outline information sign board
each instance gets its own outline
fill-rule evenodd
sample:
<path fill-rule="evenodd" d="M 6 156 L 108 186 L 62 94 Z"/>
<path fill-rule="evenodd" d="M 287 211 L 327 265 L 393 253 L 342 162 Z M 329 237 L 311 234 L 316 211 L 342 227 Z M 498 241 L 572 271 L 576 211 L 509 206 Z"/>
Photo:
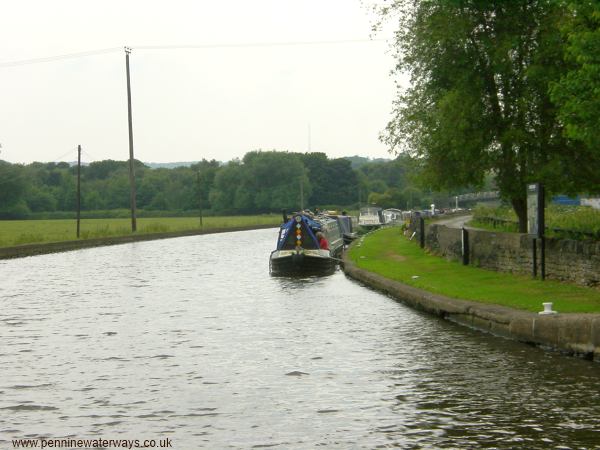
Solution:
<path fill-rule="evenodd" d="M 543 188 L 540 183 L 535 183 L 527 185 L 527 209 L 528 229 L 528 233 L 537 237 L 542 237 L 544 233 L 544 205 Z"/>
<path fill-rule="evenodd" d="M 538 222 L 538 211 L 539 207 L 538 200 L 538 191 L 539 185 L 536 183 L 527 185 L 527 209 L 528 231 L 529 234 L 537 236 L 539 231 Z"/>

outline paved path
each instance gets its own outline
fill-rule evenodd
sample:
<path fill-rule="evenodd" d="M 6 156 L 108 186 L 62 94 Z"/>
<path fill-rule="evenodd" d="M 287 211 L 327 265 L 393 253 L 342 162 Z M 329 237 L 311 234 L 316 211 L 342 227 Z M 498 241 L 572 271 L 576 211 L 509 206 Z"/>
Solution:
<path fill-rule="evenodd" d="M 450 228 L 460 228 L 464 227 L 468 229 L 476 229 L 474 228 L 465 226 L 465 223 L 470 221 L 474 217 L 471 215 L 463 215 L 459 216 L 455 216 L 448 218 L 434 221 L 434 224 L 439 225 L 444 225 Z"/>

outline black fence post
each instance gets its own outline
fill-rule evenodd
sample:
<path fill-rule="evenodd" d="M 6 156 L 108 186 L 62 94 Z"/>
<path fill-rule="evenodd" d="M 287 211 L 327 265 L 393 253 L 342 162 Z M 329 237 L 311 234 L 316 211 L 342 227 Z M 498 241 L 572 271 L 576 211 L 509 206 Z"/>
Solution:
<path fill-rule="evenodd" d="M 545 269 L 545 236 L 541 235 L 543 236 L 540 239 L 540 261 L 541 259 L 540 270 L 541 280 L 544 281 L 546 272 Z"/>
<path fill-rule="evenodd" d="M 469 254 L 470 250 L 469 245 L 469 235 L 467 230 L 463 227 L 461 228 L 462 240 L 462 261 L 463 265 L 468 265 L 469 263 Z"/>
<path fill-rule="evenodd" d="M 545 269 L 545 192 L 544 185 L 540 183 L 539 186 L 539 196 L 538 219 L 539 228 L 540 248 L 540 270 L 541 280 L 544 281 L 546 272 Z"/>
<path fill-rule="evenodd" d="M 533 261 L 532 268 L 532 272 L 533 278 L 537 278 L 537 239 L 534 237 L 532 240 L 532 263 Z"/>
<path fill-rule="evenodd" d="M 419 231 L 420 237 L 419 235 L 420 241 L 420 247 L 423 248 L 425 247 L 425 229 L 424 218 L 420 216 L 419 219 Z"/>

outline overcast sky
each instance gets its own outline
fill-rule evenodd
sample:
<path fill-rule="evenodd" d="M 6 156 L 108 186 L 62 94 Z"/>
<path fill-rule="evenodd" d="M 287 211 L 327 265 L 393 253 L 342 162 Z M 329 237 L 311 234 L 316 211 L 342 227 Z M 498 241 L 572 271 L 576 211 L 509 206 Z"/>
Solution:
<path fill-rule="evenodd" d="M 387 42 L 377 41 L 336 44 L 187 49 L 141 49 L 145 46 L 306 42 L 370 39 L 373 18 L 359 0 L 230 0 L 226 1 L 184 0 L 158 1 L 140 0 L 22 0 L 0 2 L 0 152 L 0 159 L 15 162 L 74 160 L 76 144 L 84 146 L 84 160 L 128 158 L 125 59 L 123 50 L 85 57 L 7 67 L 1 63 L 98 49 L 132 47 L 131 64 L 135 157 L 140 160 L 158 162 L 207 159 L 230 160 L 254 149 L 295 151 L 322 151 L 333 157 L 354 155 L 390 157 L 378 136 L 389 120 L 395 85 L 389 73 L 395 63 Z M 382 33 L 376 37 L 383 40 L 390 34 Z"/>

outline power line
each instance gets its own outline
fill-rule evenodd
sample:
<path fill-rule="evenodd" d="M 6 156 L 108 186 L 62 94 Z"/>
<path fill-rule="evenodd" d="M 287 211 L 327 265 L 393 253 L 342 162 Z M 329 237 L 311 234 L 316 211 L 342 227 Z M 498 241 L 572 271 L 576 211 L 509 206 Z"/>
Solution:
<path fill-rule="evenodd" d="M 188 44 L 168 45 L 138 46 L 131 47 L 135 50 L 174 50 L 199 49 L 249 48 L 285 47 L 296 46 L 307 46 L 330 45 L 361 43 L 385 42 L 385 39 L 347 39 L 345 40 L 319 41 L 268 42 L 244 43 L 210 44 Z M 0 68 L 6 68 L 34 64 L 51 62 L 61 60 L 78 58 L 123 51 L 123 47 L 113 47 L 109 48 L 71 53 L 46 57 L 34 58 L 4 62 L 0 62 Z"/>
<path fill-rule="evenodd" d="M 68 151 L 51 161 L 53 163 L 61 162 L 62 159 L 76 150 L 77 150 L 77 147 L 75 147 L 68 150 Z"/>
<path fill-rule="evenodd" d="M 0 62 L 0 68 L 12 67 L 24 65 L 42 63 L 49 62 L 66 59 L 71 59 L 96 55 L 110 53 L 118 51 L 122 51 L 122 47 L 112 47 L 114 48 L 109 48 L 79 52 L 66 54 L 47 57 L 34 58 L 14 61 L 4 62 Z"/>
<path fill-rule="evenodd" d="M 82 148 L 82 152 L 93 160 L 97 161 L 101 161 L 102 160 L 89 152 L 90 151 L 84 150 Z"/>
<path fill-rule="evenodd" d="M 348 39 L 346 40 L 318 41 L 303 41 L 281 42 L 266 42 L 244 43 L 212 44 L 193 44 L 171 45 L 141 46 L 134 46 L 133 50 L 169 50 L 192 49 L 208 49 L 231 48 L 271 47 L 298 46 L 329 45 L 361 43 L 385 42 L 385 39 Z"/>

